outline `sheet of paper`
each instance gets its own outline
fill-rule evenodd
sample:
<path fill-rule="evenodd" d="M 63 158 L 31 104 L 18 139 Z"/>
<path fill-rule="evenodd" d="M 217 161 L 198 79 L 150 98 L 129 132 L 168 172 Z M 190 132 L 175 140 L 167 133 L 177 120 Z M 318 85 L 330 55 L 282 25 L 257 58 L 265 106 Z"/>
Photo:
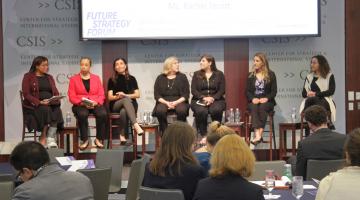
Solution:
<path fill-rule="evenodd" d="M 285 187 L 286 186 L 284 182 L 280 180 L 276 180 L 275 183 L 275 187 Z M 250 181 L 253 183 L 259 185 L 263 187 L 265 186 L 265 181 Z"/>
<path fill-rule="evenodd" d="M 354 96 L 354 91 L 348 91 L 348 101 L 354 101 L 355 97 Z"/>
<path fill-rule="evenodd" d="M 276 195 L 272 194 L 269 198 L 269 195 L 264 195 L 264 199 L 278 199 L 282 196 L 280 195 Z"/>
<path fill-rule="evenodd" d="M 86 160 L 75 160 L 71 162 L 71 167 L 67 170 L 70 171 L 77 171 L 79 169 L 85 169 L 88 164 L 88 161 Z"/>
<path fill-rule="evenodd" d="M 60 165 L 63 166 L 67 166 L 72 164 L 72 161 L 70 157 L 66 156 L 64 157 L 57 157 L 55 158 Z"/>
<path fill-rule="evenodd" d="M 315 186 L 311 185 L 303 185 L 303 189 L 317 189 Z"/>

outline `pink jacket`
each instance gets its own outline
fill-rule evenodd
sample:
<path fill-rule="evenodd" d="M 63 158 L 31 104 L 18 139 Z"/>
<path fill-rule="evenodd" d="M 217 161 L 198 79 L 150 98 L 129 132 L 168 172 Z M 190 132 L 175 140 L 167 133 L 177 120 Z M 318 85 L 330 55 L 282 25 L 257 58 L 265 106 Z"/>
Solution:
<path fill-rule="evenodd" d="M 100 79 L 99 76 L 98 76 L 94 74 L 90 74 L 90 90 L 91 91 L 87 92 L 81 78 L 80 74 L 76 74 L 70 78 L 70 81 L 68 91 L 68 96 L 71 103 L 75 105 L 79 105 L 81 102 L 82 97 L 85 97 L 91 100 L 96 101 L 99 105 L 103 104 L 105 99 L 104 90 Z"/>

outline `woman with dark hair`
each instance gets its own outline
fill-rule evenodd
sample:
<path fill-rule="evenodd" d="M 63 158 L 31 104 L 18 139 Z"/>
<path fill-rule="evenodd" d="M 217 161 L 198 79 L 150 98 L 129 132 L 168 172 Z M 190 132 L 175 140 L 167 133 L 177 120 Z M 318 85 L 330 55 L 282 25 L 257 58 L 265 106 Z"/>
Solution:
<path fill-rule="evenodd" d="M 24 75 L 22 82 L 22 90 L 24 98 L 24 106 L 25 116 L 33 116 L 36 120 L 36 127 L 27 127 L 30 129 L 35 128 L 36 130 L 41 132 L 40 143 L 49 147 L 57 147 L 56 140 L 56 136 L 57 128 L 63 126 L 63 121 L 62 112 L 60 108 L 60 100 L 48 101 L 51 97 L 59 95 L 59 91 L 56 87 L 55 82 L 52 76 L 48 72 L 49 68 L 48 59 L 42 56 L 36 56 L 33 61 L 29 72 Z"/>
<path fill-rule="evenodd" d="M 346 162 L 346 167 L 337 171 L 337 172 L 332 173 L 321 180 L 316 197 L 316 200 L 331 200 L 342 199 L 351 200 L 360 199 L 357 195 L 360 184 L 360 127 L 351 132 L 348 136 L 344 146 L 344 151 Z"/>
<path fill-rule="evenodd" d="M 179 61 L 177 57 L 172 56 L 167 58 L 164 62 L 163 71 L 157 78 L 154 85 L 154 95 L 156 102 L 153 112 L 157 118 L 159 122 L 161 132 L 163 133 L 166 128 L 168 123 L 167 119 L 167 115 L 168 111 L 172 111 L 176 113 L 177 117 L 177 120 L 185 122 L 188 115 L 189 110 L 189 106 L 188 101 L 190 91 L 189 87 L 189 83 L 187 78 L 185 74 L 181 73 L 179 69 Z"/>
<path fill-rule="evenodd" d="M 226 104 L 224 96 L 225 94 L 225 80 L 223 72 L 219 71 L 216 67 L 215 59 L 213 56 L 205 54 L 200 59 L 200 70 L 195 72 L 192 79 L 191 90 L 192 95 L 191 108 L 194 113 L 196 125 L 201 135 L 205 138 L 207 130 L 207 122 L 208 114 L 210 114 L 213 121 L 222 121 L 222 114 L 226 107 Z"/>
<path fill-rule="evenodd" d="M 124 135 L 124 129 L 127 125 L 127 119 L 129 119 L 131 123 L 134 127 L 138 135 L 140 135 L 144 132 L 136 120 L 136 114 L 138 106 L 136 99 L 140 97 L 140 94 L 138 86 L 137 81 L 134 76 L 130 75 L 126 59 L 122 58 L 116 58 L 113 64 L 113 68 L 114 72 L 112 76 L 108 81 L 108 90 L 107 97 L 109 101 L 110 111 L 114 113 L 120 113 L 120 122 L 121 126 L 120 137 L 120 141 L 123 143 L 127 141 Z"/>
<path fill-rule="evenodd" d="M 192 149 L 195 141 L 195 136 L 194 131 L 190 125 L 184 122 L 176 121 L 168 126 L 163 135 L 161 140 L 161 144 L 159 150 L 157 150 L 149 165 L 146 166 L 143 182 L 143 186 L 155 188 L 170 189 L 181 189 L 186 200 L 191 200 L 195 192 L 198 181 L 206 176 L 206 172 L 198 163 L 192 153 Z"/>
<path fill-rule="evenodd" d="M 250 141 L 254 146 L 263 141 L 262 137 L 267 118 L 269 112 L 273 110 L 276 104 L 275 99 L 277 92 L 277 83 L 275 73 L 269 69 L 268 59 L 264 53 L 255 53 L 253 60 L 253 67 L 248 77 L 247 84 L 247 89 L 248 109 L 250 110 L 252 122 L 252 127 L 254 128 L 255 138 Z"/>
<path fill-rule="evenodd" d="M 335 104 L 332 97 L 335 92 L 335 80 L 334 76 L 331 72 L 330 67 L 326 58 L 322 55 L 316 55 L 311 58 L 310 68 L 310 72 L 307 76 L 305 80 L 303 88 L 302 95 L 304 99 L 299 110 L 301 114 L 308 106 L 314 105 L 319 105 L 323 106 L 326 110 L 331 112 L 331 121 L 335 123 L 336 117 L 336 109 Z"/>
<path fill-rule="evenodd" d="M 91 63 L 91 59 L 87 57 L 82 57 L 80 60 L 80 73 L 76 74 L 70 78 L 68 93 L 69 99 L 73 105 L 72 110 L 74 114 L 77 119 L 80 131 L 80 136 L 82 143 L 78 146 L 82 150 L 86 149 L 89 144 L 88 135 L 88 119 L 89 113 L 95 114 L 96 122 L 96 138 L 94 142 L 98 148 L 103 148 L 104 146 L 102 143 L 103 138 L 103 134 L 106 133 L 107 121 L 107 111 L 103 105 L 105 98 L 104 89 L 101 83 L 100 77 L 94 74 L 90 73 Z"/>

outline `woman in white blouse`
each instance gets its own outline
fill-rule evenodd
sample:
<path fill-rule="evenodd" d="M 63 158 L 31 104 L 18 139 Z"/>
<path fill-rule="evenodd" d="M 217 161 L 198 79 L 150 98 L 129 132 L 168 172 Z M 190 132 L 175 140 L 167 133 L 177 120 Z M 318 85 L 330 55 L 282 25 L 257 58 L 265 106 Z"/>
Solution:
<path fill-rule="evenodd" d="M 344 147 L 345 154 L 347 166 L 341 169 L 336 172 L 332 173 L 321 180 L 316 197 L 316 200 L 336 200 L 341 199 L 352 200 L 359 199 L 360 177 L 360 128 L 354 130 L 349 134 Z"/>

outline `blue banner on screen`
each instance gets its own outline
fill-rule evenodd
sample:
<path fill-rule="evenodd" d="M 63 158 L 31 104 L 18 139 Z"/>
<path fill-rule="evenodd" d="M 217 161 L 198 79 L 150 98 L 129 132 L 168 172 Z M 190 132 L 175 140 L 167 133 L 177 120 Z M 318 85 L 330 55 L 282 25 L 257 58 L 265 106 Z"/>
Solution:
<path fill-rule="evenodd" d="M 81 0 L 81 35 L 82 39 L 171 39 L 231 37 L 276 36 L 306 35 L 313 36 L 320 36 L 319 11 L 320 4 L 319 0 L 203 0 L 133 0 L 129 1 L 111 0 Z"/>

